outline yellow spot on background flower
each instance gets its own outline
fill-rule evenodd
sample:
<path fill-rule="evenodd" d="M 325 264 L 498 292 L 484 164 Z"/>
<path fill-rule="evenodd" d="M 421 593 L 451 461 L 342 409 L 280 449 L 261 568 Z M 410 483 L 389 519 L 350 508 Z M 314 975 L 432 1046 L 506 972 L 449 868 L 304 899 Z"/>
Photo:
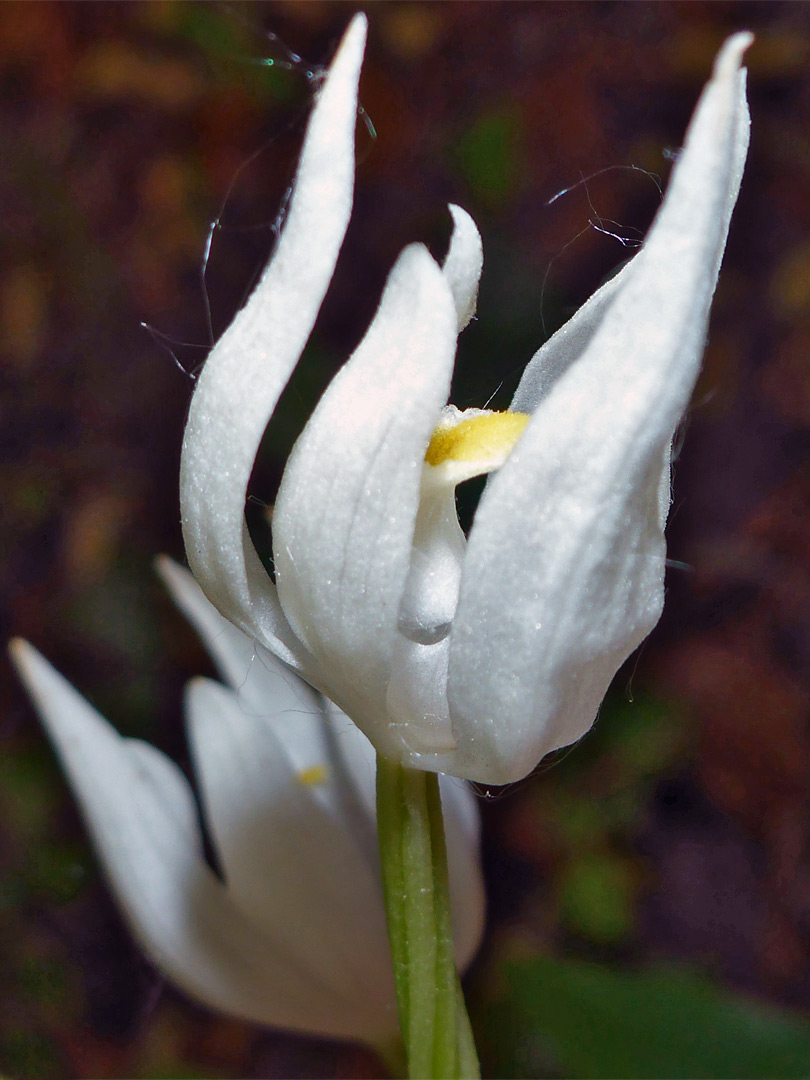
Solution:
<path fill-rule="evenodd" d="M 296 775 L 298 782 L 303 786 L 319 786 L 326 782 L 328 775 L 328 767 L 322 764 L 308 767 L 299 771 Z"/>

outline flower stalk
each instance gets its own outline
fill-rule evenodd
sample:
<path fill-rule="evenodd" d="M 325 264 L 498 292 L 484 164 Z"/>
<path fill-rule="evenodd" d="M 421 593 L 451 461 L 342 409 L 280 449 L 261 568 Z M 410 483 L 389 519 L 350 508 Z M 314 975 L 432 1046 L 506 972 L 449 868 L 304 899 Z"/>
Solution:
<path fill-rule="evenodd" d="M 438 775 L 409 769 L 379 754 L 377 758 L 377 816 L 383 887 L 398 1005 L 409 1078 L 478 1078 L 479 1072 L 477 1056 L 454 958 L 447 857 Z"/>

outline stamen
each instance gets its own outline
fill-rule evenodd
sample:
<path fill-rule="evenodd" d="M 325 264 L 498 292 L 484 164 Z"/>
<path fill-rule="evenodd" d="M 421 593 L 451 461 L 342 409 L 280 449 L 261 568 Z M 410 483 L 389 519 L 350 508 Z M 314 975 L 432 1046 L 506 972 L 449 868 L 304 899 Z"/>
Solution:
<path fill-rule="evenodd" d="M 531 418 L 523 412 L 472 410 L 461 412 L 451 408 L 446 411 L 433 433 L 425 455 L 427 466 L 448 468 L 462 479 L 489 472 L 500 467 L 507 459 Z"/>

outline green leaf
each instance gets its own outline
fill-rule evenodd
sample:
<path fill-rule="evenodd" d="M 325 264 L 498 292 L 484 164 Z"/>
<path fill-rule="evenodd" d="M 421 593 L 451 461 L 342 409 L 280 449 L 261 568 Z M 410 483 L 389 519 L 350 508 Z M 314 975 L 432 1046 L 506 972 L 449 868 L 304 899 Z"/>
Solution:
<path fill-rule="evenodd" d="M 476 195 L 497 205 L 503 205 L 513 193 L 521 177 L 524 154 L 522 145 L 523 129 L 519 111 L 510 105 L 503 108 L 480 115 L 475 122 L 461 137 L 457 146 L 457 154 L 462 173 Z"/>
<path fill-rule="evenodd" d="M 632 930 L 634 919 L 634 897 L 635 891 L 632 872 L 626 863 L 608 853 L 587 853 L 576 860 L 563 872 L 560 884 L 560 917 L 565 928 L 601 944 L 618 942 Z"/>
<path fill-rule="evenodd" d="M 51 1038 L 39 1032 L 22 1028 L 18 1028 L 7 1033 L 0 1044 L 0 1054 L 3 1058 L 3 1070 L 11 1077 L 24 1077 L 28 1080 L 46 1080 L 59 1075 L 60 1069 L 58 1052 Z"/>
<path fill-rule="evenodd" d="M 725 991 L 698 974 L 678 969 L 658 969 L 629 973 L 582 961 L 543 957 L 509 964 L 506 971 L 509 1000 L 501 1003 L 512 1017 L 508 1040 L 496 1046 L 498 1076 L 534 1076 L 547 1071 L 553 1058 L 561 1076 L 599 1078 L 736 1078 L 740 1080 L 795 1078 L 810 1076 L 810 1023 Z"/>

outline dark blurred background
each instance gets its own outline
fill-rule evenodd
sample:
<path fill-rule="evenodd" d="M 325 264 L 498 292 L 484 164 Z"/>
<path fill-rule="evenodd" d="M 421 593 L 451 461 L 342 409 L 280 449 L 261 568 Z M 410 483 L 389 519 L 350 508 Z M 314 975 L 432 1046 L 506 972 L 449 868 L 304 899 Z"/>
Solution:
<path fill-rule="evenodd" d="M 716 300 L 706 359 L 677 464 L 668 605 L 660 627 L 619 675 L 595 731 L 512 792 L 481 794 L 491 915 L 486 943 L 467 983 L 486 1073 L 493 1076 L 810 1076 L 808 913 L 810 902 L 810 436 L 810 6 L 781 3 L 377 3 L 366 6 L 372 26 L 360 97 L 377 137 L 360 125 L 356 212 L 313 343 L 267 439 L 252 485 L 257 498 L 271 503 L 284 458 L 317 394 L 362 334 L 399 248 L 420 238 L 440 257 L 450 235 L 446 201 L 459 201 L 479 222 L 486 252 L 478 320 L 462 337 L 454 400 L 464 406 L 504 401 L 533 350 L 626 257 L 652 219 L 675 151 L 720 42 L 738 28 L 758 33 L 749 55 L 753 143 Z M 210 342 L 205 295 L 216 337 L 228 323 L 272 248 L 273 230 L 294 166 L 318 66 L 326 63 L 356 4 L 332 2 L 226 3 L 2 3 L 0 7 L 0 335 L 3 633 L 27 636 L 125 733 L 147 737 L 185 763 L 179 694 L 186 677 L 209 669 L 200 647 L 157 587 L 150 563 L 158 551 L 183 559 L 176 492 L 179 450 L 191 379 Z M 71 799 L 27 702 L 6 666 L 0 686 L 0 1072 L 28 1080 L 80 1077 L 375 1076 L 381 1065 L 363 1051 L 260 1030 L 207 1012 L 167 986 L 133 946 L 107 894 Z M 259 503 L 251 509 L 258 542 L 268 533 Z M 204 286 L 200 280 L 210 223 L 216 219 Z M 306 59 L 287 68 L 285 45 Z"/>

